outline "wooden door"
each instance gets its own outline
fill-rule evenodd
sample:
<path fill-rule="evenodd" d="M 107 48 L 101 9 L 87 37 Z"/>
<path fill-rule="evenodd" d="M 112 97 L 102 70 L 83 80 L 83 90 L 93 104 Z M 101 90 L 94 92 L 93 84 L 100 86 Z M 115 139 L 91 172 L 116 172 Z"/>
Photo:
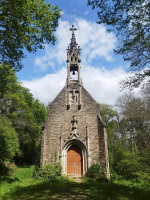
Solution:
<path fill-rule="evenodd" d="M 80 147 L 76 145 L 72 145 L 69 149 L 67 153 L 67 174 L 72 175 L 81 175 L 82 173 L 82 153 Z"/>

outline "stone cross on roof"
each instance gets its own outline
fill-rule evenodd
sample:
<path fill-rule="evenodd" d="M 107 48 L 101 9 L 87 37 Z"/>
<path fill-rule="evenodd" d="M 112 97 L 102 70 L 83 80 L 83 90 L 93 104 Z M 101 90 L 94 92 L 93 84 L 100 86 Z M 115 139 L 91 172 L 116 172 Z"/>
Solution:
<path fill-rule="evenodd" d="M 77 30 L 78 29 L 73 27 L 75 27 L 73 24 L 71 29 L 70 27 L 70 32 L 71 30 L 73 35 L 75 33 L 73 32 Z"/>

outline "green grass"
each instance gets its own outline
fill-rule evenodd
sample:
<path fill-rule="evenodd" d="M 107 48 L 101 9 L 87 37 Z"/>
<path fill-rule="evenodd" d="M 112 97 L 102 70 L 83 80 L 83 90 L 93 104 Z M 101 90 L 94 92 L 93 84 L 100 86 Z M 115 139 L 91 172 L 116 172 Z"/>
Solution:
<path fill-rule="evenodd" d="M 48 180 L 42 181 L 44 180 L 37 180 L 32 177 L 33 170 L 33 166 L 30 167 L 18 168 L 18 171 L 14 174 L 10 176 L 2 176 L 0 180 L 0 200 L 9 200 L 7 199 L 16 200 L 36 199 L 38 200 L 55 199 L 59 200 L 60 199 L 70 200 L 73 199 L 78 200 L 83 199 L 90 200 L 94 200 L 98 199 L 103 200 L 150 200 L 150 183 L 144 181 L 142 182 L 136 182 L 135 180 L 131 181 L 123 180 L 113 182 L 101 181 L 95 181 L 91 179 L 86 178 L 80 183 L 75 182 L 67 177 L 59 177 L 48 181 Z"/>

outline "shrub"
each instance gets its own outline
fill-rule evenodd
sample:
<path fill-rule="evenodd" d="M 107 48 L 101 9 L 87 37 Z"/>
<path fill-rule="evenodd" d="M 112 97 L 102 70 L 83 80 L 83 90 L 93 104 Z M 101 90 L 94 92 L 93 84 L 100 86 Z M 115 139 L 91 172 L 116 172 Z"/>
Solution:
<path fill-rule="evenodd" d="M 41 167 L 35 166 L 34 172 L 33 176 L 37 179 L 48 179 L 58 176 L 62 175 L 61 174 L 62 166 L 58 163 L 53 164 L 55 165 L 46 165 Z"/>
<path fill-rule="evenodd" d="M 139 182 L 140 183 L 145 182 L 143 183 L 149 182 L 150 184 L 150 177 L 149 173 L 146 173 L 141 171 L 139 172 L 133 173 L 132 177 L 132 181 L 135 182 Z"/>
<path fill-rule="evenodd" d="M 110 169 L 110 177 L 112 181 L 117 180 L 118 176 L 116 172 L 112 169 Z"/>
<path fill-rule="evenodd" d="M 15 163 L 11 163 L 8 161 L 4 161 L 6 162 L 1 162 L 0 165 L 0 175 L 10 175 L 16 172 L 17 170 L 17 165 L 16 167 Z"/>
<path fill-rule="evenodd" d="M 86 175 L 87 177 L 94 178 L 100 178 L 104 177 L 105 169 L 101 166 L 98 164 L 93 164 L 93 166 L 92 164 L 88 170 L 87 169 Z"/>
<path fill-rule="evenodd" d="M 11 122 L 10 121 L 7 117 L 4 117 L 0 116 L 0 162 L 3 163 L 5 161 L 13 162 L 13 158 L 18 151 L 19 153 L 19 146 L 18 135 L 13 127 Z"/>
<path fill-rule="evenodd" d="M 126 178 L 131 178 L 133 174 L 134 173 L 140 171 L 142 169 L 143 169 L 145 163 L 145 159 L 144 157 L 140 157 L 136 154 L 138 153 L 132 152 L 126 152 L 120 149 L 121 150 L 116 151 L 115 160 L 114 165 L 113 163 L 113 168 L 115 172 L 119 175 L 124 176 Z"/>

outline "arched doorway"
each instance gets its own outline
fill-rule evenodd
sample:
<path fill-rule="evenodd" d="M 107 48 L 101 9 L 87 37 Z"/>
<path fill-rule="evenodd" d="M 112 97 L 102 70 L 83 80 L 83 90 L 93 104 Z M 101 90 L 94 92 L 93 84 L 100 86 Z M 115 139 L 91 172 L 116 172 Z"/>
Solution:
<path fill-rule="evenodd" d="M 70 175 L 81 175 L 83 172 L 83 164 L 82 153 L 81 149 L 78 145 L 74 144 L 68 149 L 67 154 L 67 174 Z"/>
<path fill-rule="evenodd" d="M 65 143 L 62 149 L 62 153 L 60 157 L 60 162 L 63 168 L 62 170 L 62 174 L 67 174 L 67 154 L 72 146 L 75 145 L 79 148 L 81 152 L 80 151 L 81 159 L 81 174 L 85 174 L 85 173 L 87 170 L 88 166 L 90 166 L 89 157 L 87 151 L 87 149 L 84 143 L 80 140 L 76 138 L 73 138 L 71 139 Z"/>

